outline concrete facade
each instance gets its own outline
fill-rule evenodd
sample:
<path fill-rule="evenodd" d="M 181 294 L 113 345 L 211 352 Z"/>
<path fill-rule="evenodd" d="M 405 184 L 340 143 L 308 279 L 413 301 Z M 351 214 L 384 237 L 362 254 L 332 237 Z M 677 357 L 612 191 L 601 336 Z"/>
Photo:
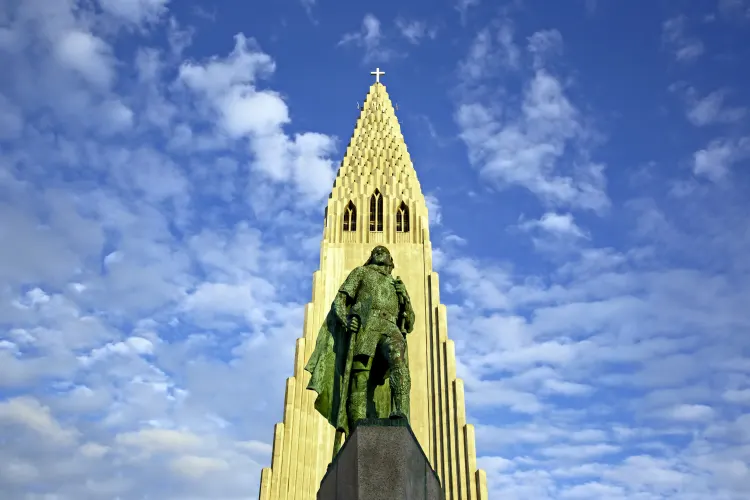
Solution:
<path fill-rule="evenodd" d="M 474 427 L 466 422 L 463 381 L 456 377 L 454 344 L 447 336 L 446 308 L 440 303 L 438 274 L 432 271 L 432 256 L 426 204 L 389 97 L 382 83 L 371 85 L 340 168 L 326 209 L 319 270 L 313 274 L 312 301 L 306 305 L 303 336 L 297 340 L 293 377 L 287 378 L 283 422 L 275 425 L 271 468 L 262 469 L 259 500 L 313 500 L 331 458 L 335 430 L 313 408 L 315 392 L 306 390 L 310 375 L 303 369 L 315 346 L 316 336 L 340 285 L 351 270 L 365 262 L 374 246 L 382 243 L 391 251 L 395 265 L 393 274 L 402 278 L 409 292 L 416 315 L 415 329 L 407 336 L 411 379 L 411 428 L 444 486 L 446 500 L 487 500 L 486 474 L 476 466 Z M 382 215 L 371 222 L 371 206 L 376 190 L 382 198 Z M 354 205 L 356 224 L 352 225 L 350 203 Z"/>

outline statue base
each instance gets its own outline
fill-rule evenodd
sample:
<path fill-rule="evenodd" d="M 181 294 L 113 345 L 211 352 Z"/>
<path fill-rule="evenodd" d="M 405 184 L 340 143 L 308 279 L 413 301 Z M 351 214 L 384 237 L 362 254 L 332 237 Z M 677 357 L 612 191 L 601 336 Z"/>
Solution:
<path fill-rule="evenodd" d="M 402 419 L 367 419 L 359 422 L 356 428 L 330 465 L 317 493 L 317 500 L 443 500 L 444 496 L 439 479 L 429 462 L 406 420 Z"/>

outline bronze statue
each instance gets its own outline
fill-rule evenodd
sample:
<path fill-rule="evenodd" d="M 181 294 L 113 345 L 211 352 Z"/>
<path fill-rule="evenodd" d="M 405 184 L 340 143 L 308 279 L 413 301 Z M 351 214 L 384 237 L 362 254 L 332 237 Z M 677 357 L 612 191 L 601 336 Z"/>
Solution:
<path fill-rule="evenodd" d="M 413 330 L 415 315 L 406 289 L 400 278 L 391 276 L 394 265 L 390 252 L 382 245 L 373 249 L 368 261 L 350 273 L 340 288 L 327 317 L 319 332 L 315 349 L 305 368 L 312 376 L 307 388 L 316 392 L 315 408 L 337 429 L 333 454 L 338 452 L 342 435 L 350 436 L 358 421 L 367 418 L 390 418 L 409 419 L 409 394 L 411 382 L 408 367 L 406 335 Z"/>

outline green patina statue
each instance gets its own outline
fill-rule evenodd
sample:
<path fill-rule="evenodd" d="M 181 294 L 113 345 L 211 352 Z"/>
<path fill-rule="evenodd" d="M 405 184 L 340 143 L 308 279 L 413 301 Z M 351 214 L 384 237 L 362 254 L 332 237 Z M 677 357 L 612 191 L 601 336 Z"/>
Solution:
<path fill-rule="evenodd" d="M 341 286 L 317 338 L 315 349 L 305 368 L 312 375 L 308 388 L 317 392 L 315 408 L 337 429 L 333 452 L 334 458 L 340 448 L 342 435 L 350 436 L 359 420 L 367 418 L 396 418 L 409 420 L 409 394 L 411 385 L 408 364 L 406 334 L 413 330 L 415 315 L 406 289 L 400 278 L 391 276 L 394 265 L 390 252 L 383 246 L 376 246 L 366 263 L 352 271 Z"/>

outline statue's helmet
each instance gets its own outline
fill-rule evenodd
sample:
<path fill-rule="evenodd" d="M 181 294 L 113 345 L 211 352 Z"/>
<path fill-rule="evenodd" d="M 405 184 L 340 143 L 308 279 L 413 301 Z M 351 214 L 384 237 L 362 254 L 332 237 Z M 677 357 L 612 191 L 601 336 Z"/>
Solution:
<path fill-rule="evenodd" d="M 380 253 L 384 253 L 390 255 L 390 253 L 386 246 L 379 245 L 375 247 L 374 247 L 371 253 L 372 254 Z"/>
<path fill-rule="evenodd" d="M 368 260 L 366 264 L 375 264 L 386 265 L 390 268 L 389 271 L 395 267 L 392 257 L 388 249 L 385 246 L 379 245 L 374 247 Z"/>

